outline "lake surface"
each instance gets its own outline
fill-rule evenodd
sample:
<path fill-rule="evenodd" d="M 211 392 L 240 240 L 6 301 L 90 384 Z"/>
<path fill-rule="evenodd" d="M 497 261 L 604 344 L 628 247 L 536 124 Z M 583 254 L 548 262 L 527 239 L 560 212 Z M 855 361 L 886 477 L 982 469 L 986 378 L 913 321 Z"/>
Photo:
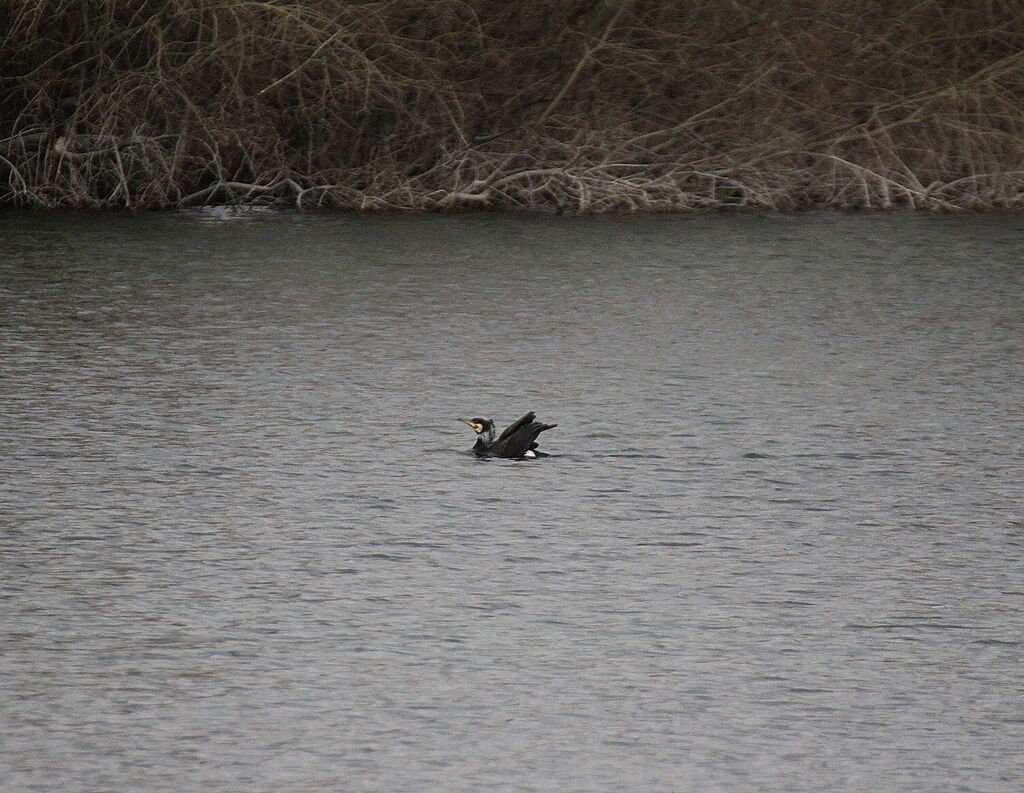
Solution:
<path fill-rule="evenodd" d="M 676 791 L 1017 791 L 1024 783 L 1024 217 L 788 216 L 586 219 L 491 216 L 361 217 L 211 211 L 144 216 L 0 213 L 0 772 L 4 791 L 556 791 L 624 793 Z M 474 438 L 458 416 L 493 416 L 501 426 L 531 409 L 560 426 L 540 437 L 548 459 L 479 461 L 466 453 Z"/>

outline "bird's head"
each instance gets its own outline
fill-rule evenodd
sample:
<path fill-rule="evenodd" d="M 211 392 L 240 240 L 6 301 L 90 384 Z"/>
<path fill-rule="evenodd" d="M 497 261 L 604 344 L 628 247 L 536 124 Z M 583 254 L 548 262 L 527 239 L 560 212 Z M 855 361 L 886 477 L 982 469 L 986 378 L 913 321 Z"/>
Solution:
<path fill-rule="evenodd" d="M 494 432 L 494 423 L 492 419 L 475 417 L 469 419 L 463 418 L 457 419 L 472 428 L 477 435 L 490 434 Z"/>

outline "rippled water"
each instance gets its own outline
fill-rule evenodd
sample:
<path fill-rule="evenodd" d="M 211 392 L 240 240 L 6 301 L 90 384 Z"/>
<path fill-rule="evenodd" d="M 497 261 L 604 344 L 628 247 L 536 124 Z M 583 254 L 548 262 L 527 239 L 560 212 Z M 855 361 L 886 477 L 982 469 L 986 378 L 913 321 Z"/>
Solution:
<path fill-rule="evenodd" d="M 570 219 L 491 216 L 365 217 L 209 213 L 136 216 L 7 213 L 0 216 L 0 771 L 4 791 L 1019 791 L 1024 783 L 1024 474 L 1024 264 L 1024 219 L 844 216 Z M 530 408 L 560 427 L 541 436 L 552 457 L 535 461 L 474 460 L 464 414 L 511 421 Z"/>

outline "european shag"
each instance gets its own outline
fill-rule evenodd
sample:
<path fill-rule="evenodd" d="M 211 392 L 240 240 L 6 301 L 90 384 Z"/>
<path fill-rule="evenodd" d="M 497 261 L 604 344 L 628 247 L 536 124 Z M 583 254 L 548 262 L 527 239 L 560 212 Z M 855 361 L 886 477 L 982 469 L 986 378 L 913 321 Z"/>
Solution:
<path fill-rule="evenodd" d="M 541 432 L 554 428 L 558 424 L 547 424 L 535 421 L 536 413 L 531 411 L 509 426 L 495 439 L 495 426 L 493 420 L 475 417 L 471 419 L 460 418 L 459 421 L 466 423 L 477 433 L 477 439 L 471 451 L 479 457 L 528 458 L 547 456 L 544 452 L 536 452 L 538 445 L 536 439 Z"/>

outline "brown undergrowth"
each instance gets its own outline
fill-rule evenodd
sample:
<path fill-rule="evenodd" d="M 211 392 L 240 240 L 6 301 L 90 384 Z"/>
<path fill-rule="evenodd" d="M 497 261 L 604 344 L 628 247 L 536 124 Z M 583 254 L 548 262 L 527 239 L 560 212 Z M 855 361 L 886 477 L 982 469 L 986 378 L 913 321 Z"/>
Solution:
<path fill-rule="evenodd" d="M 632 0 L 541 0 L 513 3 L 502 0 L 181 0 L 130 2 L 107 0 L 0 2 L 0 203 L 35 206 L 159 208 L 227 204 L 376 209 L 542 208 L 573 212 L 668 211 L 701 208 L 987 209 L 1024 206 L 1024 0 L 926 0 L 897 4 L 872 0 Z"/>

